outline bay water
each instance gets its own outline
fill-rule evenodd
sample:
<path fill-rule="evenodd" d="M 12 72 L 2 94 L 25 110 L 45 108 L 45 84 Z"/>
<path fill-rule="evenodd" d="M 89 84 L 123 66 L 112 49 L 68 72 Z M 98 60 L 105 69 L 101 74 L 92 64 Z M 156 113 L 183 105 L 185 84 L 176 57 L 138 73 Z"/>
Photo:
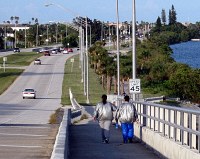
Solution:
<path fill-rule="evenodd" d="M 188 42 L 187 42 L 171 45 L 170 46 L 173 51 L 173 54 L 171 55 L 174 59 L 177 62 L 187 64 L 191 67 L 193 68 L 197 68 L 200 69 L 200 41 L 190 41 Z"/>

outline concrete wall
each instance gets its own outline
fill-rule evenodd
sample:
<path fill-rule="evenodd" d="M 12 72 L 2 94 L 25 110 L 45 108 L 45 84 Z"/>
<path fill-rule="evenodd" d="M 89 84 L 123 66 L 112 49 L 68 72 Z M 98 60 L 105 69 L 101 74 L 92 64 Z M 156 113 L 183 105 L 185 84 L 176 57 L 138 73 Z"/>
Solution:
<path fill-rule="evenodd" d="M 171 159 L 200 159 L 200 153 L 197 152 L 197 150 L 193 150 L 189 149 L 189 147 L 185 145 L 181 145 L 180 143 L 176 142 L 173 140 L 163 136 L 159 133 L 157 133 L 145 127 L 141 127 L 140 125 L 136 124 L 135 125 L 134 130 L 135 132 L 135 136 L 142 140 L 147 146 L 149 146 L 159 153 L 163 155 L 165 157 Z"/>

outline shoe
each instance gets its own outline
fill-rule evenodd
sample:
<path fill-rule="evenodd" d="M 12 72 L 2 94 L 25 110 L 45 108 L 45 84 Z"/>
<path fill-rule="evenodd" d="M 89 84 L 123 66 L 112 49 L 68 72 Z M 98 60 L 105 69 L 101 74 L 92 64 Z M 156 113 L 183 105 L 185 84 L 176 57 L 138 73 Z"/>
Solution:
<path fill-rule="evenodd" d="M 105 143 L 108 144 L 109 142 L 109 140 L 107 139 L 105 139 Z"/>
<path fill-rule="evenodd" d="M 128 143 L 133 143 L 133 140 L 132 139 L 128 139 Z"/>
<path fill-rule="evenodd" d="M 125 144 L 128 143 L 127 140 L 123 140 L 124 145 Z"/>

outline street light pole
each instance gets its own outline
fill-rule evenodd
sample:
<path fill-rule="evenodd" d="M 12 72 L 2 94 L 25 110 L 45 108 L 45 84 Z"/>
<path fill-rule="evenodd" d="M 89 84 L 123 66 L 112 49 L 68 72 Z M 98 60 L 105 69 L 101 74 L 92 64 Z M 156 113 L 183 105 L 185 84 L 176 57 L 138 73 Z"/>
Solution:
<path fill-rule="evenodd" d="M 49 41 L 48 37 L 49 39 L 48 34 L 48 23 L 47 25 L 47 41 L 46 39 L 47 43 L 48 46 L 48 42 Z"/>
<path fill-rule="evenodd" d="M 117 77 L 118 87 L 117 91 L 118 93 L 118 97 L 120 94 L 120 68 L 119 63 L 120 65 L 119 60 L 119 19 L 118 4 L 118 0 L 116 0 L 116 8 L 117 22 L 117 26 L 116 30 L 117 36 Z"/>
<path fill-rule="evenodd" d="M 133 4 L 132 9 L 132 79 L 136 79 L 136 36 L 135 38 L 136 25 L 135 27 L 136 19 L 135 4 L 135 0 L 132 0 L 132 6 Z M 134 93 L 133 95 L 133 99 L 134 101 L 136 100 L 136 96 Z"/>
<path fill-rule="evenodd" d="M 86 93 L 87 97 L 86 102 L 88 105 L 89 101 L 89 68 L 88 53 L 88 27 L 87 16 L 86 19 L 86 73 L 87 79 L 86 77 L 87 82 L 87 86 Z"/>
<path fill-rule="evenodd" d="M 26 37 L 27 39 L 26 28 L 26 24 L 25 27 L 25 49 L 26 47 L 26 42 L 27 44 L 26 39 L 27 41 Z"/>

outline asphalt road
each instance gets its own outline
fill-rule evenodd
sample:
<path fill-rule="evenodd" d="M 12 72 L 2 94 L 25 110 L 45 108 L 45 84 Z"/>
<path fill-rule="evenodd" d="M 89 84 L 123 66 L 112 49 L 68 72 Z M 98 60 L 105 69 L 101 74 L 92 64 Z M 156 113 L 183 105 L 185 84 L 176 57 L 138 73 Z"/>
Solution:
<path fill-rule="evenodd" d="M 50 116 L 56 109 L 60 107 L 62 88 L 62 84 L 64 73 L 64 65 L 67 59 L 76 53 L 70 54 L 57 54 L 50 56 L 44 56 L 40 58 L 43 65 L 35 65 L 31 64 L 24 72 L 8 89 L 5 93 L 0 96 L 0 158 L 5 159 L 22 159 L 35 158 L 33 159 L 42 158 L 49 158 L 50 153 L 52 148 L 55 136 L 57 129 L 57 127 L 48 124 Z M 32 88 L 36 90 L 36 99 L 22 99 L 22 91 L 26 88 Z"/>

